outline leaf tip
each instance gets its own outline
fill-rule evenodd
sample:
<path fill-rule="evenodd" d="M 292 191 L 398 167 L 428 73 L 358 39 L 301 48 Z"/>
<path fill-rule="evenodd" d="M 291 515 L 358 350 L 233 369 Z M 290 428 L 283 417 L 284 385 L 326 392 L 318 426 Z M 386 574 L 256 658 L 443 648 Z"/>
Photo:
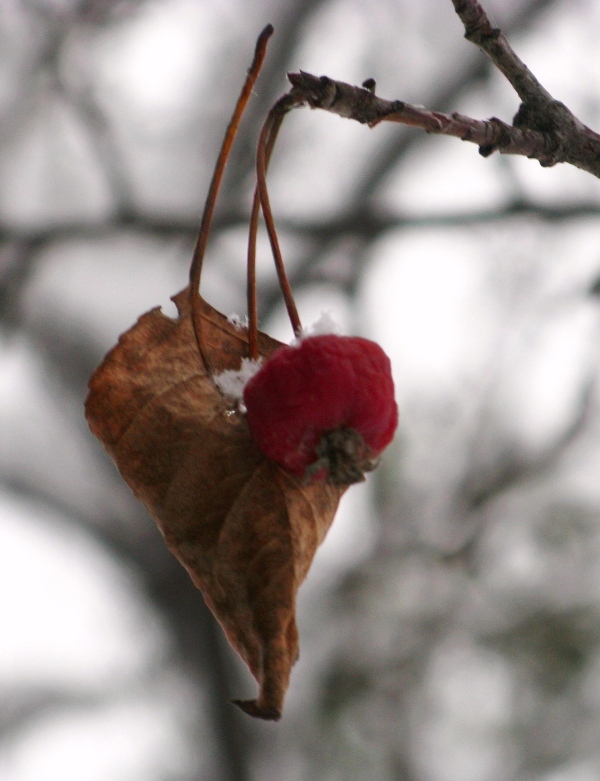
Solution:
<path fill-rule="evenodd" d="M 281 717 L 281 711 L 273 706 L 260 706 L 257 700 L 242 700 L 236 699 L 231 701 L 234 704 L 247 714 L 255 718 L 260 718 L 265 720 L 278 721 Z"/>

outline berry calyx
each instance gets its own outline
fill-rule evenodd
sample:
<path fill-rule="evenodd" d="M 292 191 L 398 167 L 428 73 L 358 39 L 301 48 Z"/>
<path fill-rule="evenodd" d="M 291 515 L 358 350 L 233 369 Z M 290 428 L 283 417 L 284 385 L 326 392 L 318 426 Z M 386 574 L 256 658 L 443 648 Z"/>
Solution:
<path fill-rule="evenodd" d="M 374 468 L 381 453 L 392 440 L 399 419 L 389 358 L 378 344 L 365 338 L 324 334 L 305 338 L 296 346 L 285 346 L 277 350 L 248 382 L 244 390 L 244 401 L 247 411 L 247 420 L 252 436 L 263 453 L 288 471 L 309 481 L 323 479 L 337 485 L 346 485 L 364 480 L 364 473 Z"/>

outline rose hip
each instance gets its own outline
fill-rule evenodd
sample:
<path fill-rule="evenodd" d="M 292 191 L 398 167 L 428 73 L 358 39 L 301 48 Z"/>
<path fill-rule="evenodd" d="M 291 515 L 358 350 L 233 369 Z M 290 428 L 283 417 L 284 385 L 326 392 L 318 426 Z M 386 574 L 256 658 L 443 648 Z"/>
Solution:
<path fill-rule="evenodd" d="M 324 479 L 339 486 L 364 480 L 364 472 L 373 469 L 379 456 L 392 439 L 398 422 L 398 413 L 389 358 L 378 344 L 365 338 L 325 334 L 303 338 L 297 346 L 285 346 L 273 353 L 260 370 L 249 380 L 244 390 L 244 399 L 250 431 L 262 452 L 286 470 L 307 480 Z"/>

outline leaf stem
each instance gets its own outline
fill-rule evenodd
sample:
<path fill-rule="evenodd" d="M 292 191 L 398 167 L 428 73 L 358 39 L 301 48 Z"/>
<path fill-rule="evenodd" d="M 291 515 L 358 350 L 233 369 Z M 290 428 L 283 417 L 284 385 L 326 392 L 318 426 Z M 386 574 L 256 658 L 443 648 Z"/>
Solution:
<path fill-rule="evenodd" d="M 259 211 L 262 203 L 258 182 L 262 180 L 266 191 L 266 174 L 276 139 L 285 115 L 292 108 L 298 104 L 287 97 L 279 100 L 271 110 L 264 124 L 259 137 L 257 153 L 257 170 L 260 160 L 261 170 L 257 175 L 257 184 L 255 188 L 250 219 L 247 272 L 249 355 L 255 361 L 258 357 L 258 319 L 256 285 L 256 247 Z M 269 232 L 269 237 L 274 236 L 275 246 L 274 255 L 280 283 L 282 270 L 285 288 L 281 286 L 289 313 L 288 299 L 296 318 L 292 322 L 294 329 L 301 326 L 283 263 L 267 195 L 267 208 L 269 213 L 271 229 L 273 233 Z M 285 289 L 289 292 L 289 300 L 286 296 Z M 269 222 L 265 219 L 269 231 Z"/>
<path fill-rule="evenodd" d="M 256 361 L 259 357 L 258 344 L 258 318 L 256 272 L 256 250 L 260 204 L 260 199 L 257 188 L 255 187 L 252 204 L 249 229 L 247 260 L 247 300 L 248 322 L 248 336 L 249 358 Z"/>
<path fill-rule="evenodd" d="M 243 114 L 257 79 L 266 55 L 267 42 L 273 32 L 273 25 L 267 25 L 260 34 L 257 40 L 254 56 L 225 134 L 210 184 L 203 212 L 199 233 L 196 241 L 189 273 L 190 288 L 190 302 L 194 332 L 200 355 L 207 371 L 210 371 L 210 363 L 205 352 L 202 338 L 201 299 L 199 289 L 203 263 L 216 201 L 227 160 Z"/>
<path fill-rule="evenodd" d="M 270 203 L 266 181 L 266 174 L 273 147 L 285 115 L 294 107 L 301 105 L 303 101 L 298 99 L 296 95 L 289 93 L 278 100 L 271 109 L 261 129 L 258 142 L 256 164 L 257 182 L 252 214 L 254 218 L 255 203 L 258 195 L 262 209 L 276 268 L 279 284 L 294 333 L 297 337 L 301 334 L 302 326 L 286 271 L 280 247 Z M 256 328 L 256 313 L 255 292 L 254 288 L 254 300 L 249 302 L 249 329 Z M 249 298 L 251 294 L 250 279 L 252 278 L 255 287 L 255 269 L 250 267 L 250 251 L 249 254 Z M 251 241 L 256 239 L 256 228 L 251 235 Z M 252 264 L 255 259 L 255 253 L 253 253 Z"/>

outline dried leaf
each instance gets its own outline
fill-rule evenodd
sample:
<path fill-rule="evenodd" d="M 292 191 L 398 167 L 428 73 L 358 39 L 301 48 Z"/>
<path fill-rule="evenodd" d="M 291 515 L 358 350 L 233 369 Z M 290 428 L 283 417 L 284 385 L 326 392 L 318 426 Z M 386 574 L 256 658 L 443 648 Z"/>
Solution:
<path fill-rule="evenodd" d="M 295 611 L 296 591 L 305 577 L 316 549 L 330 526 L 343 490 L 319 481 L 306 486 L 262 455 L 250 436 L 244 415 L 217 390 L 199 355 L 191 319 L 188 288 L 174 297 L 180 316 L 174 321 L 155 308 L 142 316 L 119 340 L 90 379 L 86 416 L 92 431 L 102 442 L 128 484 L 154 517 L 170 549 L 186 568 L 227 635 L 229 642 L 244 660 L 259 684 L 258 699 L 237 703 L 249 714 L 268 719 L 279 719 L 298 645 Z M 203 345 L 214 372 L 237 368 L 248 353 L 247 332 L 237 328 L 224 316 L 202 300 Z M 259 352 L 266 357 L 281 344 L 259 333 Z"/>

